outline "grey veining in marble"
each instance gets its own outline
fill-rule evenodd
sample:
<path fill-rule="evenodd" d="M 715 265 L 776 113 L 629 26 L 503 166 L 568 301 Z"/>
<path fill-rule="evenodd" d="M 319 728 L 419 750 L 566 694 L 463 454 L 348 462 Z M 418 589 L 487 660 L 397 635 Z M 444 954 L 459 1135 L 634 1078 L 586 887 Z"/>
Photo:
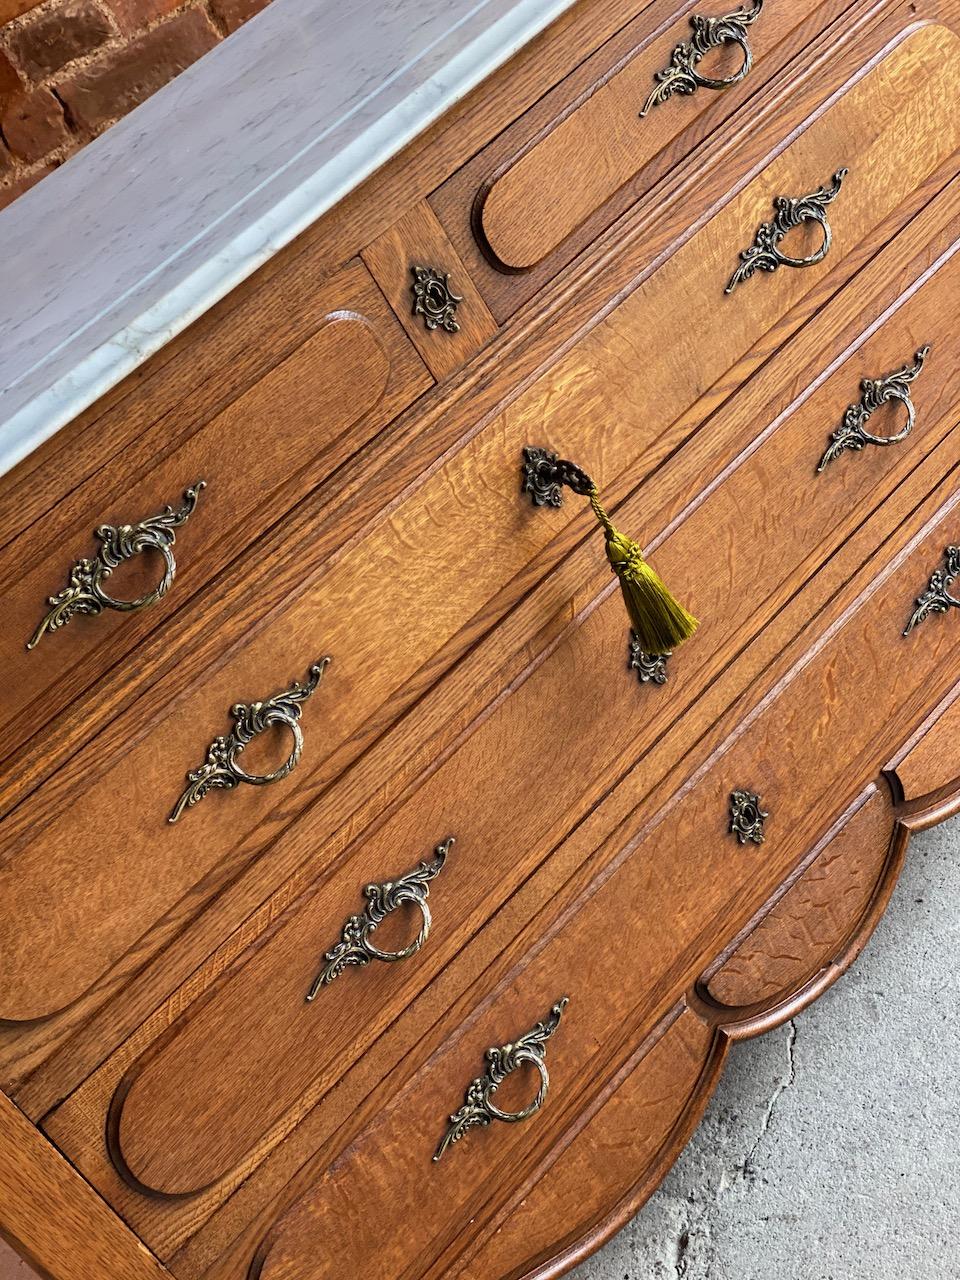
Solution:
<path fill-rule="evenodd" d="M 569 6 L 573 0 L 353 0 L 275 0 L 266 10 L 0 214 L 0 473 L 8 469 L 189 324 L 413 138 Z"/>

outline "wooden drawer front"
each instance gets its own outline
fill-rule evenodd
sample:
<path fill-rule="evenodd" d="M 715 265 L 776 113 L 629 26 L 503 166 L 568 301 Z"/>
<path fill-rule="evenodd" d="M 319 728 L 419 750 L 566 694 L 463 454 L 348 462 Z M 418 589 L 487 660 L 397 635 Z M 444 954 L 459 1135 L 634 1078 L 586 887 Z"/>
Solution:
<path fill-rule="evenodd" d="M 691 95 L 676 95 L 641 118 L 639 114 L 656 82 L 653 73 L 669 65 L 674 48 L 691 34 L 690 16 L 704 10 L 703 3 L 658 0 L 468 163 L 431 197 L 431 202 L 498 316 L 505 316 L 676 166 L 704 138 L 714 134 L 763 84 L 796 75 L 796 67 L 785 65 L 850 4 L 810 0 L 788 5 L 769 3 L 748 32 L 755 63 L 746 80 L 722 92 L 700 89 Z M 729 45 L 710 54 L 715 77 L 726 76 L 743 62 L 739 49 Z"/>
<path fill-rule="evenodd" d="M 370 1266 L 381 1277 L 443 1276 L 543 1161 L 546 1150 L 571 1132 L 647 1031 L 673 1005 L 702 967 L 747 921 L 880 765 L 904 729 L 949 684 L 960 654 L 960 618 L 935 618 L 904 639 L 904 618 L 948 542 L 960 541 L 960 490 L 956 471 L 944 486 L 953 495 L 865 589 L 807 658 L 736 729 L 689 788 L 663 807 L 581 894 L 575 906 L 544 924 L 537 945 L 382 1110 L 267 1239 L 253 1273 L 260 1280 L 315 1280 Z M 517 1037 L 544 1016 L 561 994 L 571 998 L 560 1028 L 549 1042 L 550 1093 L 542 1112 L 528 1123 L 473 1130 L 436 1165 L 430 1158 L 470 1079 L 482 1071 L 484 1048 Z M 764 845 L 740 844 L 730 833 L 730 795 L 737 786 L 757 789 L 769 814 Z"/>
<path fill-rule="evenodd" d="M 671 99 L 640 119 L 639 112 L 655 83 L 654 72 L 669 65 L 672 50 L 687 33 L 685 20 L 679 17 L 660 37 L 642 42 L 625 63 L 521 155 L 508 164 L 480 190 L 475 210 L 475 222 L 492 256 L 508 270 L 528 269 L 554 251 L 586 218 L 708 110 L 718 105 L 709 89 Z M 809 0 L 804 4 L 770 5 L 749 32 L 749 41 L 758 62 L 787 39 L 792 31 L 822 6 Z M 717 55 L 716 78 L 728 75 L 741 59 L 737 50 L 728 47 Z M 754 86 L 743 82 L 723 105 L 730 109 L 738 95 L 742 100 Z M 700 6 L 686 5 L 687 13 L 699 10 Z"/>
<path fill-rule="evenodd" d="M 131 1181 L 170 1195 L 201 1190 L 249 1155 L 301 1100 L 329 1087 L 397 1012 L 454 957 L 477 928 L 517 889 L 575 822 L 690 706 L 788 598 L 947 433 L 960 415 L 960 371 L 949 357 L 931 358 L 916 386 L 919 427 L 902 445 L 846 458 L 821 477 L 814 475 L 829 423 L 839 423 L 865 372 L 896 368 L 899 352 L 933 331 L 944 354 L 960 339 L 960 321 L 947 302 L 960 288 L 960 254 L 941 254 L 942 267 L 915 290 L 911 285 L 882 328 L 867 325 L 842 362 L 814 386 L 797 388 L 791 350 L 781 353 L 769 375 L 790 386 L 793 400 L 746 443 L 738 463 L 662 542 L 657 556 L 705 619 L 699 637 L 671 660 L 668 690 L 641 689 L 626 667 L 627 635 L 619 593 L 605 590 L 596 608 L 589 604 L 542 664 L 493 710 L 387 822 L 358 838 L 321 883 L 181 1021 L 165 1031 L 160 1045 L 127 1073 L 112 1103 L 115 1154 Z M 346 972 L 307 1009 L 302 1000 L 343 920 L 362 907 L 360 887 L 407 871 L 448 831 L 459 836 L 446 867 L 429 889 L 435 928 L 428 947 L 410 962 Z M 269 1058 L 233 1069 L 233 1045 L 248 1035 L 275 1049 Z M 960 457 L 960 430 L 944 443 L 952 462 Z M 292 838 L 310 848 L 309 818 Z"/>
<path fill-rule="evenodd" d="M 0 719 L 0 755 L 7 755 L 64 707 L 73 695 L 128 652 L 191 595 L 202 588 L 250 542 L 428 386 L 430 378 L 361 263 L 354 263 L 320 288 L 321 318 L 312 336 L 213 417 L 182 430 L 166 421 L 138 435 L 137 440 L 72 492 L 37 525 L 30 526 L 0 554 L 0 569 L 6 583 L 1 639 L 6 677 Z M 63 588 L 73 562 L 100 551 L 92 530 L 104 524 L 133 523 L 159 513 L 168 502 L 178 506 L 184 489 L 200 479 L 208 483 L 192 516 L 176 533 L 177 576 L 167 598 L 138 614 L 105 611 L 95 617 L 77 617 L 61 630 L 44 635 L 30 653 L 24 647 L 48 608 L 47 597 Z M 138 556 L 112 574 L 108 586 L 117 597 L 132 599 L 150 590 L 159 579 L 158 556 Z"/>
<path fill-rule="evenodd" d="M 774 191 L 799 191 L 849 155 L 851 137 L 862 137 L 858 169 L 834 210 L 838 260 L 898 205 L 960 141 L 960 120 L 942 113 L 942 100 L 960 71 L 960 41 L 943 27 L 928 26 L 914 32 L 830 106 L 788 150 L 531 388 L 331 563 L 303 577 L 296 592 L 265 613 L 254 588 L 228 624 L 235 648 L 226 653 L 219 637 L 209 670 L 174 692 L 145 725 L 136 706 L 110 729 L 110 750 L 97 741 L 8 819 L 3 889 L 11 906 L 1 941 L 6 973 L 0 1016 L 13 1021 L 48 1016 L 76 999 L 193 887 L 212 894 L 220 877 L 249 861 L 358 753 L 372 724 L 407 686 L 422 688 L 438 655 L 460 634 L 469 643 L 488 603 L 577 521 L 588 528 L 581 505 L 569 501 L 561 511 L 524 511 L 517 497 L 517 465 L 523 443 L 547 443 L 584 464 L 608 493 L 624 471 L 638 477 L 679 442 L 665 426 L 757 344 L 830 266 L 750 280 L 737 298 L 722 298 L 735 250 L 749 240 Z M 173 828 L 164 822 L 188 769 L 195 769 L 237 698 L 263 697 L 282 686 L 326 650 L 335 662 L 303 719 L 308 747 L 293 779 L 275 787 L 244 787 L 208 798 Z M 673 565 L 665 548 L 658 556 L 668 578 L 712 626 L 724 625 L 709 595 L 726 577 L 687 583 L 689 564 Z M 614 670 L 622 663 L 623 635 L 620 616 L 611 642 L 589 641 L 589 666 L 605 653 Z M 690 326 L 686 304 L 695 281 L 697 296 L 717 297 L 698 331 Z M 417 850 L 446 831 L 425 833 L 423 821 L 394 849 Z M 638 357 L 654 332 L 670 357 L 648 363 Z M 621 513 L 624 527 L 642 530 L 645 509 L 638 502 Z M 825 421 L 854 395 L 846 381 Z M 181 917 L 194 915 L 203 895 L 177 908 Z M 193 633 L 200 644 L 210 624 L 202 614 Z M 633 697 L 636 691 L 611 682 L 612 697 Z M 737 415 L 730 415 L 720 444 L 738 430 Z M 811 432 L 819 455 L 823 419 Z M 124 814 L 122 822 L 104 824 L 104 815 Z M 562 595 L 551 611 L 570 607 Z"/>

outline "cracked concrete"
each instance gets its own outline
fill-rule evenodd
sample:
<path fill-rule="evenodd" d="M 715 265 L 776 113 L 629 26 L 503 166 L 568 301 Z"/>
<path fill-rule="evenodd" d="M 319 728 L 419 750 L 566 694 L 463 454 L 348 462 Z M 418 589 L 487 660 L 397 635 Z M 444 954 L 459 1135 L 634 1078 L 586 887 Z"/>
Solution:
<path fill-rule="evenodd" d="M 960 936 L 960 824 L 959 820 L 916 838 L 889 911 L 855 968 L 795 1021 L 759 1039 L 733 1047 L 723 1079 L 697 1133 L 661 1187 L 641 1213 L 596 1256 L 572 1273 L 575 1280 L 951 1280 L 960 1275 L 957 1240 L 960 1229 L 960 1023 L 958 1019 Z"/>

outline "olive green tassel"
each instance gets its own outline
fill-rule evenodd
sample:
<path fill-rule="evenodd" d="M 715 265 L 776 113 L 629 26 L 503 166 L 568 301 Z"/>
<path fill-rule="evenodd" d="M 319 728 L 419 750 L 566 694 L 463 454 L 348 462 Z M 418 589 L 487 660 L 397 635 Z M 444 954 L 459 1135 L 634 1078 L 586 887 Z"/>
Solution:
<path fill-rule="evenodd" d="M 592 508 L 606 535 L 606 550 L 609 561 L 619 580 L 630 622 L 642 650 L 651 654 L 667 654 L 693 634 L 698 625 L 697 620 L 676 600 L 656 573 L 647 563 L 639 544 L 623 535 L 614 527 L 599 501 L 595 486 L 589 495 Z"/>

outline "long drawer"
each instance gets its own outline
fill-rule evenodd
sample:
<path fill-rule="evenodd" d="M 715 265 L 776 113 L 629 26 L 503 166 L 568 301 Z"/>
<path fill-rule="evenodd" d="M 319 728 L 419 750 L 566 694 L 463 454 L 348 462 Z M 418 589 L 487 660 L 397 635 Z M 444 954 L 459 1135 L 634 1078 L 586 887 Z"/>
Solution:
<path fill-rule="evenodd" d="M 395 1088 L 380 1110 L 263 1240 L 251 1272 L 259 1280 L 313 1280 L 351 1268 L 375 1267 L 381 1277 L 457 1274 L 456 1261 L 579 1119 L 696 975 L 726 931 L 744 923 L 879 767 L 910 721 L 953 682 L 960 645 L 957 616 L 929 618 L 904 638 L 904 621 L 948 544 L 960 538 L 956 472 L 949 479 L 950 496 L 864 590 L 774 693 L 750 712 L 687 787 L 621 846 L 613 866 L 590 883 L 565 913 L 542 922 L 542 937 L 402 1088 Z M 547 1044 L 550 1086 L 541 1112 L 528 1123 L 471 1129 L 434 1164 L 431 1158 L 471 1079 L 490 1067 L 483 1049 L 514 1040 L 544 1019 L 561 996 L 570 998 L 560 1025 Z M 764 844 L 739 844 L 730 831 L 730 792 L 743 784 L 756 788 L 767 814 Z M 527 1101 L 537 1085 L 526 1078 Z"/>
<path fill-rule="evenodd" d="M 668 684 L 641 686 L 627 662 L 628 637 L 619 597 L 606 590 L 585 608 L 555 646 L 388 818 L 360 834 L 283 918 L 264 912 L 261 937 L 228 968 L 213 964 L 208 994 L 176 1016 L 163 1014 L 57 1117 L 55 1136 L 129 1215 L 140 1215 L 129 1186 L 167 1196 L 195 1195 L 262 1157 L 446 966 L 628 769 L 647 771 L 649 787 L 719 711 L 715 687 L 723 671 L 878 506 L 890 530 L 902 516 L 901 489 L 919 462 L 940 447 L 941 466 L 960 461 L 960 432 L 949 433 L 960 415 L 960 375 L 943 352 L 955 341 L 947 301 L 960 285 L 960 241 L 946 233 L 936 245 L 915 246 L 922 275 L 905 279 L 897 301 L 878 316 L 861 314 L 870 280 L 843 292 L 807 337 L 806 348 L 819 361 L 856 315 L 858 331 L 846 334 L 841 359 L 797 382 L 797 352 L 788 345 L 757 380 L 758 415 L 733 466 L 725 467 L 668 533 L 657 552 L 706 619 L 701 635 L 667 663 Z M 449 831 L 459 839 L 428 892 L 436 930 L 416 960 L 343 973 L 308 1009 L 303 1000 L 344 922 L 363 907 L 361 887 L 408 872 Z M 846 452 L 817 475 L 816 466 L 850 403 L 860 404 L 860 378 L 889 372 L 936 334 L 935 348 L 913 388 L 918 426 L 899 446 Z M 280 842 L 317 855 L 326 835 L 310 816 Z M 109 1113 L 112 1158 L 128 1185 L 105 1173 L 100 1137 Z M 870 421 L 893 431 L 907 411 L 902 404 L 888 404 Z M 736 402 L 712 422 L 722 440 L 745 410 Z M 235 1045 L 246 1040 L 271 1047 L 269 1055 L 236 1056 Z M 892 270 L 892 251 L 872 268 L 880 278 Z M 186 992 L 171 1001 L 177 1011 L 190 999 Z M 639 511 L 649 495 L 643 494 L 627 508 Z"/>
<path fill-rule="evenodd" d="M 784 88 L 794 74 L 789 61 L 833 21 L 843 25 L 850 0 L 806 0 L 802 3 L 730 6 L 728 11 L 749 16 L 736 33 L 750 51 L 751 67 L 746 77 L 720 91 L 701 87 L 692 91 L 691 77 L 675 74 L 664 98 L 640 115 L 658 83 L 656 73 L 672 66 L 674 51 L 694 38 L 693 21 L 706 7 L 694 1 L 657 0 L 463 167 L 431 197 L 431 203 L 496 315 L 502 318 L 531 297 L 590 240 L 682 164 L 700 141 L 721 129 L 749 98 L 753 103 L 753 123 L 776 103 L 776 92 L 764 100 L 762 87 Z M 710 48 L 699 68 L 701 74 L 720 81 L 742 69 L 747 54 L 729 37 Z"/>
<path fill-rule="evenodd" d="M 702 393 L 726 378 L 727 391 L 745 374 L 738 361 L 768 334 L 800 323 L 804 296 L 833 277 L 839 286 L 869 232 L 896 214 L 956 147 L 959 127 L 940 108 L 960 69 L 960 42 L 948 28 L 930 24 L 906 35 L 857 80 L 839 71 L 838 95 L 770 164 L 525 392 L 334 559 L 303 578 L 298 591 L 264 611 L 254 583 L 226 638 L 217 632 L 215 604 L 197 618 L 201 632 L 212 632 L 209 666 L 185 680 L 181 669 L 168 678 L 147 724 L 137 705 L 6 820 L 2 890 L 10 906 L 0 937 L 4 984 L 0 1017 L 14 1023 L 88 1014 L 79 997 L 99 983 L 93 1002 L 110 992 L 104 975 L 143 962 L 340 773 L 402 690 L 416 695 L 455 636 L 469 643 L 488 603 L 524 576 L 549 547 L 563 551 L 586 532 L 576 503 L 547 514 L 522 511 L 516 495 L 516 466 L 522 444 L 544 442 L 579 460 L 616 496 L 667 455 L 691 428 L 664 429 Z M 189 770 L 198 766 L 238 698 L 262 698 L 305 670 L 325 650 L 335 663 L 303 715 L 305 753 L 292 778 L 274 787 L 245 787 L 211 795 L 172 827 L 165 820 Z M 835 250 L 817 267 L 754 279 L 725 299 L 723 286 L 775 193 L 808 191 L 843 161 L 852 165 L 848 185 L 831 209 Z M 690 289 L 717 302 L 703 310 L 703 326 L 693 331 L 687 318 Z M 670 358 L 641 358 L 652 332 Z M 644 529 L 642 509 L 627 506 L 621 522 Z M 661 564 L 682 593 L 686 573 L 673 570 L 665 549 Z M 690 597 L 709 623 L 715 609 Z M 868 66 L 876 51 L 866 48 L 860 66 Z"/>

